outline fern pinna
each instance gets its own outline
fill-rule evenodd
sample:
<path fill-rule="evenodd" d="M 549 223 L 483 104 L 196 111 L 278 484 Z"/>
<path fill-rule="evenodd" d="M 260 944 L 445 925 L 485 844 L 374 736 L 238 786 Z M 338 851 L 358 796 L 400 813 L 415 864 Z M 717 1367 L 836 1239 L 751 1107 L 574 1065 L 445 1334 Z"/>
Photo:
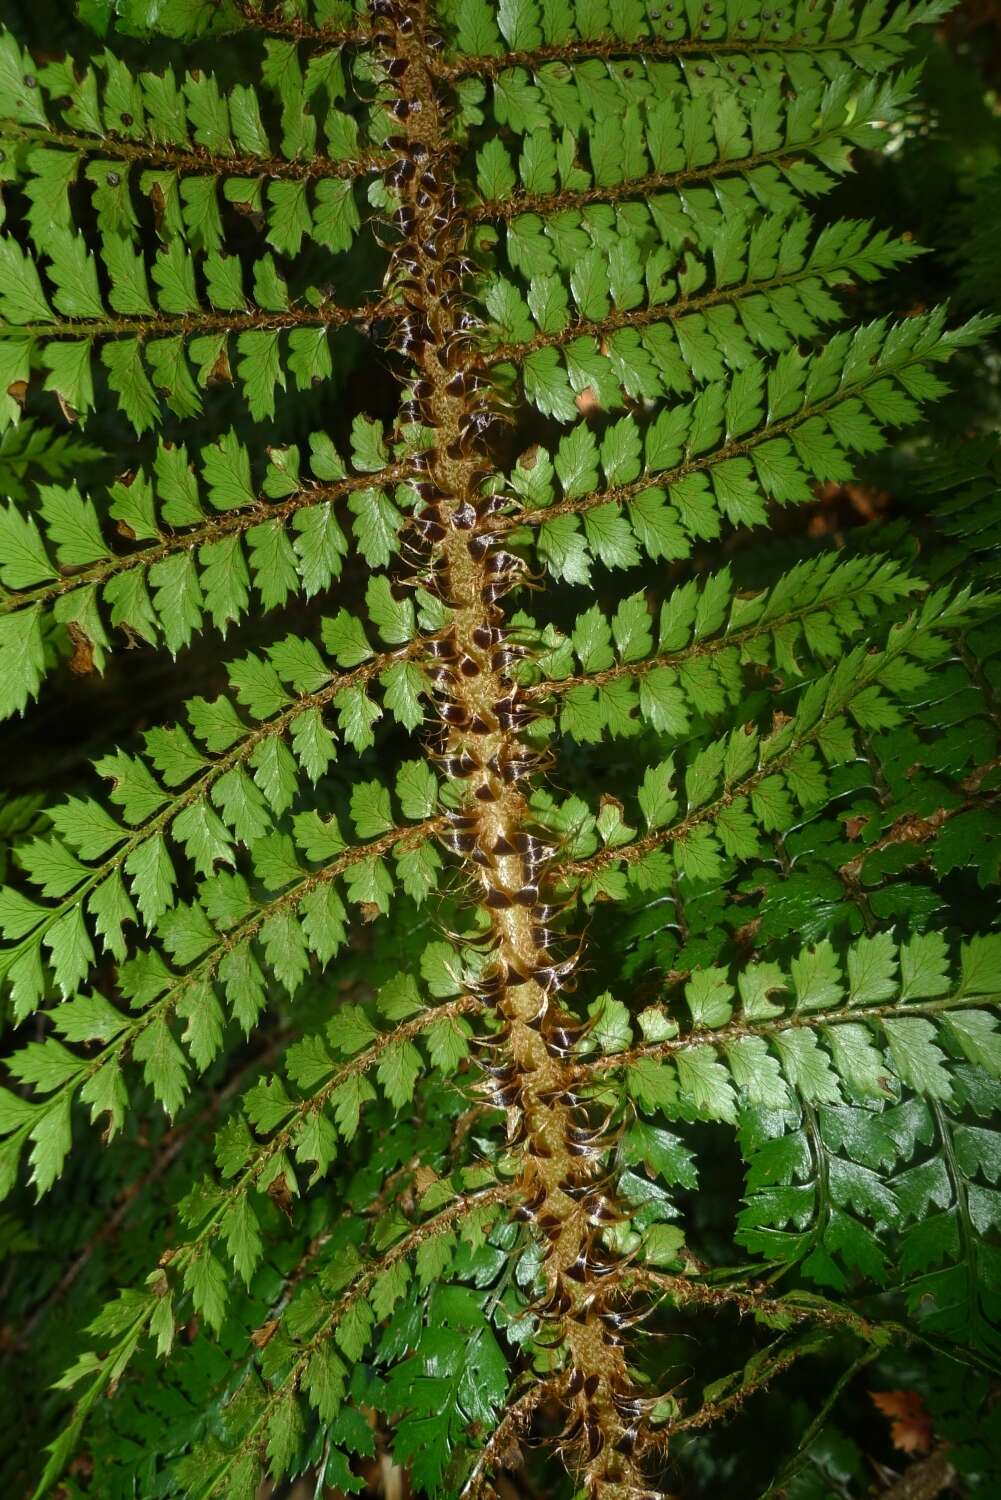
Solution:
<path fill-rule="evenodd" d="M 998 1360 L 1001 937 L 988 933 L 1001 850 L 997 798 L 1001 639 L 992 605 L 997 456 L 988 440 L 922 463 L 909 526 L 820 546 L 785 523 L 946 391 L 940 367 L 992 330 L 925 307 L 891 319 L 869 285 L 921 252 L 872 224 L 807 210 L 914 111 L 913 29 L 944 6 L 812 0 L 770 9 L 748 0 L 370 0 L 112 0 L 81 5 L 80 56 L 28 55 L 21 35 L 0 36 L 0 111 L 7 218 L 0 244 L 1 655 L 4 714 L 21 714 L 65 661 L 89 685 L 166 647 L 186 693 L 193 642 L 208 641 L 207 693 L 94 760 L 103 798 L 72 763 L 51 806 L 25 793 L 4 804 L 3 976 L 14 1034 L 0 1106 L 6 1244 L 16 1311 L 7 1344 L 10 1407 L 29 1414 L 6 1459 L 10 1493 L 253 1498 L 263 1480 L 308 1474 L 318 1493 L 365 1488 L 377 1451 L 429 1495 L 488 1494 L 501 1471 L 562 1459 L 569 1488 L 597 1498 L 702 1492 L 706 1474 L 730 1472 L 740 1494 L 839 1495 L 829 1425 L 854 1376 L 917 1381 L 942 1411 L 985 1412 Z M 767 1470 L 707 1469 L 745 1409 L 772 1423 Z M 1000 1474 L 976 1425 L 951 1437 L 953 1473 Z M 749 587 L 742 563 L 769 526 L 785 539 Z M 35 1345 L 39 1382 L 21 1390 L 23 1349 Z M 38 1412 L 55 1438 L 37 1463 Z M 815 1380 L 815 1414 L 795 1394 Z"/>

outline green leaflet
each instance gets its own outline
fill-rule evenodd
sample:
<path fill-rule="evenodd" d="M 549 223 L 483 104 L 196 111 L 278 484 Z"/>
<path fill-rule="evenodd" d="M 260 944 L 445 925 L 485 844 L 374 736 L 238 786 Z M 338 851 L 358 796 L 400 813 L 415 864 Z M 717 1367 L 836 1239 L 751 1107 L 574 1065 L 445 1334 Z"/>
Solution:
<path fill-rule="evenodd" d="M 175 656 L 208 624 L 224 633 L 257 605 L 277 609 L 298 593 L 309 598 L 331 587 L 354 544 L 369 561 L 374 561 L 370 506 L 381 506 L 378 560 L 385 563 L 396 549 L 401 515 L 387 495 L 359 475 L 349 477 L 335 450 L 317 434 L 311 439 L 310 472 L 303 472 L 303 456 L 298 448 L 272 449 L 262 480 L 255 483 L 247 448 L 230 432 L 203 449 L 197 473 L 184 446 L 160 446 L 151 468 L 114 483 L 100 502 L 81 494 L 76 484 L 39 486 L 39 520 L 10 507 L 0 515 L 0 540 L 5 551 L 0 580 L 10 592 L 3 601 L 0 628 L 9 639 L 10 675 L 7 690 L 11 711 L 38 692 L 39 674 L 24 642 L 29 620 L 36 630 L 47 611 L 86 639 L 94 667 L 102 671 L 113 648 L 136 639 L 165 647 Z M 411 491 L 399 482 L 393 493 L 407 505 Z M 396 645 L 402 640 L 398 624 L 385 637 Z M 400 480 L 408 471 L 404 464 L 392 476 Z"/>

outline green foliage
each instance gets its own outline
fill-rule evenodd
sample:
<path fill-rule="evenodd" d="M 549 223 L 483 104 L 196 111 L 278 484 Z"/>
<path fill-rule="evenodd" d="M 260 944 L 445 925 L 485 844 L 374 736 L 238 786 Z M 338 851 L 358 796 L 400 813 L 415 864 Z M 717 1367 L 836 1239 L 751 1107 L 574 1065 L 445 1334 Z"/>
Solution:
<path fill-rule="evenodd" d="M 0 34 L 0 702 L 11 774 L 0 804 L 0 998 L 7 1032 L 0 1097 L 0 1248 L 10 1303 L 0 1355 L 12 1436 L 0 1470 L 11 1495 L 255 1500 L 263 1485 L 358 1494 L 393 1460 L 416 1494 L 477 1500 L 505 1467 L 588 1497 L 724 1492 L 807 1500 L 863 1492 L 880 1464 L 857 1376 L 920 1394 L 970 1495 L 1001 1483 L 1001 1452 L 979 1429 L 1001 1364 L 1001 936 L 1001 664 L 996 357 L 990 227 L 1001 148 L 994 121 L 942 213 L 893 217 L 858 184 L 932 148 L 921 68 L 942 4 L 499 0 L 366 6 L 333 0 L 84 0 L 46 35 L 44 13 Z"/>
<path fill-rule="evenodd" d="M 203 450 L 197 473 L 183 445 L 159 446 L 151 466 L 112 484 L 101 507 L 110 525 L 102 527 L 98 505 L 72 484 L 38 486 L 38 519 L 11 506 L 0 516 L 1 580 L 6 587 L 2 643 L 11 656 L 2 711 L 10 715 L 36 695 L 48 665 L 44 634 L 48 617 L 71 629 L 101 671 L 117 641 L 163 643 L 174 656 L 209 623 L 222 632 L 248 612 L 253 597 L 265 611 L 278 608 L 300 591 L 308 598 L 330 588 L 353 544 L 371 567 L 385 566 L 397 549 L 401 512 L 383 488 L 372 485 L 370 462 L 359 464 L 370 472 L 350 476 L 330 441 L 314 433 L 306 460 L 297 448 L 271 449 L 260 491 L 254 486 L 249 453 L 231 431 Z M 407 505 L 406 463 L 390 468 L 397 498 Z"/>

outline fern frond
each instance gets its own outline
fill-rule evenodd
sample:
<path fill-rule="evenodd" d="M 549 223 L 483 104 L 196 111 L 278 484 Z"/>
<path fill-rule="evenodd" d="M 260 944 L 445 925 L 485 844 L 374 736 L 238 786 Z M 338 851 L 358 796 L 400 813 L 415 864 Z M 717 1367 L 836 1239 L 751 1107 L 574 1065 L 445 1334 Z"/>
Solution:
<path fill-rule="evenodd" d="M 672 593 L 652 615 L 644 593 L 624 597 L 610 621 L 596 605 L 582 614 L 568 638 L 551 628 L 539 636 L 534 667 L 524 673 L 526 699 L 543 705 L 555 698 L 561 732 L 585 743 L 636 733 L 641 722 L 679 739 L 688 733 L 694 718 L 711 719 L 744 699 L 744 668 L 769 669 L 786 677 L 800 677 L 806 668 L 796 655 L 799 649 L 821 665 L 839 655 L 872 621 L 879 608 L 914 591 L 918 585 L 891 563 L 873 557 L 839 563 L 835 554 L 825 554 L 788 572 L 770 591 L 737 597 L 728 569 L 699 585 L 695 580 Z"/>
<path fill-rule="evenodd" d="M 75 225 L 70 194 L 83 178 L 101 232 L 110 237 L 135 241 L 141 228 L 132 196 L 133 185 L 152 204 L 162 239 L 178 235 L 203 252 L 219 251 L 224 244 L 223 203 L 266 216 L 269 243 L 280 254 L 295 254 L 305 237 L 333 252 L 348 250 L 361 223 L 351 181 L 380 171 L 392 159 L 359 143 L 357 118 L 337 108 L 347 88 L 336 52 L 302 75 L 293 48 L 276 42 L 260 79 L 279 104 L 282 128 L 278 145 L 273 144 L 263 121 L 260 96 L 252 84 L 222 91 L 213 75 L 197 70 L 179 79 L 173 71 L 133 73 L 109 52 L 92 67 L 79 67 L 70 59 L 36 67 L 6 34 L 0 59 L 0 139 L 28 201 L 27 219 L 36 245 L 44 252 L 54 228 L 71 235 Z M 325 155 L 318 151 L 317 123 L 309 105 L 319 96 L 324 105 Z M 124 249 L 108 269 L 113 280 L 121 279 L 130 259 Z"/>
<path fill-rule="evenodd" d="M 238 259 L 212 251 L 205 258 L 206 293 L 196 287 L 194 261 L 178 238 L 157 254 L 151 274 L 159 290 L 154 307 L 141 258 L 117 237 L 103 243 L 113 287 L 106 300 L 98 284 L 95 263 L 81 237 L 53 230 L 46 245 L 48 292 L 42 286 L 37 265 L 10 240 L 0 241 L 0 268 L 5 280 L 0 302 L 0 370 L 8 388 L 27 383 L 36 357 L 48 372 L 45 385 L 75 417 L 94 409 L 94 361 L 97 354 L 121 410 L 139 435 L 157 425 L 160 397 L 177 416 L 192 417 L 202 411 L 202 392 L 211 380 L 233 380 L 229 357 L 232 334 L 239 387 L 255 420 L 275 415 L 277 390 L 285 390 L 290 377 L 301 391 L 332 373 L 329 334 L 371 314 L 339 308 L 315 290 L 308 305 L 294 305 L 270 255 L 257 262 L 254 291 L 259 305 L 247 308 Z M 5 425 L 17 418 L 17 402 L 7 395 Z"/>
<path fill-rule="evenodd" d="M 519 157 L 517 170 L 504 144 L 495 138 L 477 155 L 477 183 L 482 201 L 472 209 L 473 221 L 506 223 L 528 214 L 542 219 L 603 204 L 627 204 L 634 198 L 645 199 L 654 224 L 678 211 L 678 195 L 698 183 L 711 183 L 733 210 L 751 213 L 758 209 L 790 216 L 802 199 L 829 191 L 850 167 L 850 150 L 877 143 L 877 122 L 895 118 L 911 96 L 915 77 L 908 74 L 855 89 L 854 80 L 843 76 L 825 89 L 807 89 L 787 103 L 776 88 L 750 94 L 747 104 L 730 92 L 654 101 L 622 113 L 615 135 L 587 132 L 572 153 L 565 151 L 562 173 L 555 143 L 545 134 Z M 561 185 L 531 192 L 523 182 L 541 176 Z M 512 259 L 510 231 L 506 239 L 507 254 Z"/>
<path fill-rule="evenodd" d="M 666 87 L 676 87 L 682 76 L 704 79 L 707 90 L 740 74 L 740 82 L 770 83 L 785 70 L 798 90 L 838 71 L 846 62 L 865 71 L 883 69 L 906 49 L 908 29 L 939 16 L 945 8 L 938 3 L 895 6 L 889 15 L 870 6 L 860 10 L 836 4 L 806 5 L 767 14 L 750 0 L 717 8 L 701 5 L 656 8 L 636 3 L 612 5 L 574 4 L 560 9 L 548 4 L 518 3 L 497 13 L 483 0 L 463 0 L 456 8 L 458 52 L 448 76 L 502 77 L 505 87 L 526 113 L 547 104 L 554 119 L 563 121 L 574 106 L 573 82 L 555 64 L 573 65 L 591 57 L 606 62 L 609 77 L 626 96 L 631 83 L 638 94 L 646 81 Z M 606 103 L 605 71 L 594 68 L 580 87 L 582 103 L 593 90 Z M 509 79 L 508 70 L 530 70 L 534 82 L 528 86 L 517 72 Z"/>
<path fill-rule="evenodd" d="M 266 972 L 276 975 L 292 997 L 308 972 L 311 956 L 326 964 L 344 944 L 347 910 L 338 885 L 350 903 L 364 907 L 369 919 L 387 911 L 397 886 L 385 859 L 392 854 L 398 879 L 421 898 L 436 883 L 437 857 L 421 849 L 441 826 L 435 819 L 394 828 L 359 845 L 346 846 L 337 825 L 311 814 L 297 823 L 297 844 L 285 835 L 273 835 L 254 844 L 253 874 L 268 895 L 257 895 L 240 874 L 210 875 L 199 889 L 200 900 L 172 905 L 156 924 L 159 943 L 121 965 L 119 987 L 136 1016 L 122 1015 L 98 993 L 64 1001 L 54 1017 L 54 1030 L 71 1041 L 104 1040 L 96 1056 L 75 1056 L 54 1038 L 28 1045 L 7 1062 L 14 1076 L 47 1096 L 32 1102 L 5 1092 L 0 1131 L 5 1136 L 3 1189 L 9 1192 L 20 1151 L 31 1140 L 33 1181 L 40 1195 L 53 1184 L 71 1144 L 69 1106 L 78 1091 L 95 1121 L 107 1113 L 109 1134 L 121 1127 L 129 1100 L 119 1064 L 124 1052 L 143 1064 L 143 1076 L 168 1114 L 175 1114 L 190 1088 L 187 1057 L 170 1032 L 174 1017 L 188 1021 L 183 1038 L 192 1062 L 202 1072 L 221 1051 L 226 1018 L 216 987 L 226 1001 L 230 1016 L 249 1032 L 267 1003 Z M 78 905 L 72 905 L 56 924 L 41 928 L 57 982 L 66 995 L 85 978 L 95 955 Z M 169 882 L 162 863 L 149 869 L 136 863 L 137 899 L 169 900 Z M 119 906 L 107 895 L 96 910 L 99 921 L 108 926 L 135 917 L 118 877 Z M 33 980 L 41 981 L 41 935 L 37 925 L 19 954 L 22 974 L 31 964 Z M 213 868 L 212 826 L 201 832 L 196 851 Z M 38 915 L 23 899 L 18 911 L 22 923 Z"/>
<path fill-rule="evenodd" d="M 304 455 L 298 448 L 271 449 L 260 489 L 254 484 L 249 453 L 231 431 L 202 450 L 197 474 L 183 445 L 159 447 L 152 465 L 111 486 L 101 510 L 74 485 L 39 487 L 38 520 L 12 506 L 0 514 L 0 581 L 8 592 L 0 601 L 0 652 L 8 662 L 3 708 L 8 716 L 37 694 L 48 666 L 44 646 L 47 617 L 68 628 L 96 670 L 103 670 L 116 642 L 108 626 L 126 643 L 164 644 L 175 657 L 208 622 L 223 633 L 248 613 L 253 594 L 270 610 L 297 594 L 312 597 L 332 585 L 354 546 L 372 567 L 385 566 L 397 550 L 402 511 L 414 503 L 409 483 L 420 473 L 413 462 L 387 460 L 379 425 L 360 419 L 354 427 L 353 463 L 362 472 L 350 475 L 330 441 L 315 433 L 311 441 L 308 476 L 300 473 Z"/>

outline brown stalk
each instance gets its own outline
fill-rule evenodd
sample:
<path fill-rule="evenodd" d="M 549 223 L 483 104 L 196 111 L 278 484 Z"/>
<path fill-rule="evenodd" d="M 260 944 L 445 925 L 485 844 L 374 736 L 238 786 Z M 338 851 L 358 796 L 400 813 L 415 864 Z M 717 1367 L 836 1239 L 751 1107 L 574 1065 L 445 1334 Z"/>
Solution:
<path fill-rule="evenodd" d="M 397 345 L 417 366 L 416 398 L 421 422 L 435 433 L 416 522 L 432 581 L 451 612 L 449 624 L 431 644 L 426 665 L 442 727 L 438 758 L 448 774 L 465 782 L 468 796 L 443 841 L 465 858 L 470 882 L 491 919 L 490 962 L 479 989 L 502 1023 L 485 1096 L 507 1112 L 509 1142 L 521 1165 L 512 1191 L 544 1252 L 545 1295 L 538 1310 L 552 1341 L 566 1350 L 564 1456 L 589 1496 L 620 1500 L 647 1487 L 634 1454 L 642 1445 L 615 1290 L 605 1291 L 599 1274 L 607 1268 L 601 1232 L 620 1215 L 599 1177 L 612 1143 L 588 1106 L 572 1095 L 573 1064 L 569 1060 L 580 1024 L 560 1005 L 560 991 L 570 987 L 576 957 L 555 934 L 549 875 L 553 851 L 534 831 L 524 786 L 544 765 L 519 732 L 534 714 L 517 682 L 499 599 L 522 580 L 522 564 L 504 550 L 491 499 L 480 494 L 481 476 L 495 467 L 486 435 L 498 419 L 481 357 L 465 331 L 459 296 L 470 216 L 458 206 L 455 160 L 426 39 L 428 16 L 424 0 L 403 9 L 389 2 L 380 7 L 388 73 L 400 79 L 400 98 L 388 106 L 401 125 L 390 143 L 400 151 L 400 168 L 388 177 L 402 199 L 396 222 L 402 238 L 392 257 L 386 284 L 409 308 Z"/>

